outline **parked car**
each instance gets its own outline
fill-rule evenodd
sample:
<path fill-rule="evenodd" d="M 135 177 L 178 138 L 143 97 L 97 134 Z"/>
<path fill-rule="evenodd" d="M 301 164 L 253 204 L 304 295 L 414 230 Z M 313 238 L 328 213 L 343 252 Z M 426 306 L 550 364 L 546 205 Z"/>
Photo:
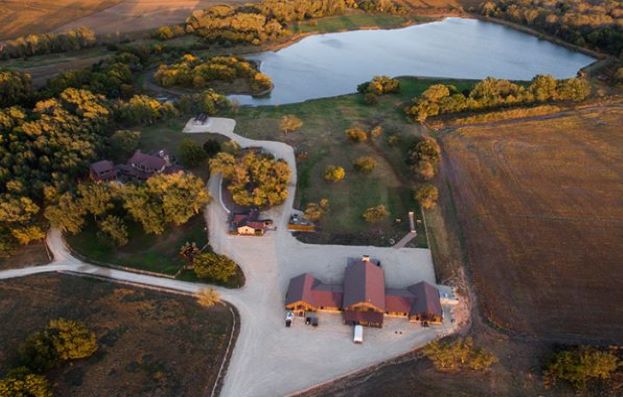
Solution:
<path fill-rule="evenodd" d="M 363 343 L 363 326 L 359 325 L 355 325 L 354 327 L 353 342 L 356 343 L 360 344 Z"/>
<path fill-rule="evenodd" d="M 290 327 L 294 318 L 294 315 L 292 311 L 287 311 L 286 314 L 285 323 L 286 327 Z"/>
<path fill-rule="evenodd" d="M 313 327 L 317 327 L 319 323 L 319 321 L 317 317 L 312 317 L 311 324 Z"/>

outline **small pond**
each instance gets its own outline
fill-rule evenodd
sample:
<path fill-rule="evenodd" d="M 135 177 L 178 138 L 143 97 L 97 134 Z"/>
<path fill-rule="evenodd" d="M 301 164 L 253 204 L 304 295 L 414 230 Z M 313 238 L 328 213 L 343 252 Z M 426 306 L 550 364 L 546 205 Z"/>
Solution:
<path fill-rule="evenodd" d="M 275 87 L 270 96 L 265 98 L 254 98 L 243 95 L 230 96 L 243 105 L 274 105 L 301 102 L 306 100 L 354 93 L 358 84 L 371 79 L 374 75 L 445 77 L 450 78 L 481 79 L 488 76 L 514 80 L 530 80 L 535 74 L 551 74 L 558 78 L 574 77 L 578 70 L 595 60 L 588 56 L 502 25 L 471 19 L 447 18 L 441 21 L 388 30 L 364 30 L 309 36 L 279 51 L 254 54 L 248 57 L 261 62 L 261 71 L 272 77 Z"/>

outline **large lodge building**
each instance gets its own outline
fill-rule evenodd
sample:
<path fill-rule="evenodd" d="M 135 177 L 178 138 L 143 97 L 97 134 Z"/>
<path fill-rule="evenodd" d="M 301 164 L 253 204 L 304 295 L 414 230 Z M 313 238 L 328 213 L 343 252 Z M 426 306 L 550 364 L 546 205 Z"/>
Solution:
<path fill-rule="evenodd" d="M 365 256 L 359 259 L 351 258 L 345 270 L 344 281 L 342 285 L 332 284 L 324 284 L 309 273 L 305 273 L 291 279 L 286 295 L 286 309 L 291 310 L 298 315 L 302 315 L 306 312 L 325 311 L 343 312 L 344 323 L 353 325 L 357 324 L 382 328 L 384 316 L 406 317 L 411 321 L 418 321 L 425 323 L 440 324 L 444 318 L 438 288 L 424 281 L 410 286 L 404 289 L 393 289 L 385 287 L 384 272 L 378 261 Z"/>

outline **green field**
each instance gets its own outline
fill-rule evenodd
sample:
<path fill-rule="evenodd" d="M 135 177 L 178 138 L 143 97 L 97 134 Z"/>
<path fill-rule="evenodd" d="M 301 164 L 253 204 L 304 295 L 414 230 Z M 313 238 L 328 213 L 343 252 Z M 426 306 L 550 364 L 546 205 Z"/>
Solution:
<path fill-rule="evenodd" d="M 302 209 L 308 202 L 316 202 L 322 198 L 328 198 L 331 206 L 329 213 L 321 223 L 322 233 L 304 236 L 307 241 L 386 245 L 390 244 L 390 239 L 399 240 L 409 229 L 404 221 L 409 210 L 417 210 L 418 206 L 413 198 L 413 192 L 416 186 L 404 161 L 408 147 L 421 133 L 420 127 L 407 121 L 402 110 L 403 104 L 426 89 L 430 85 L 441 81 L 429 79 L 401 78 L 401 93 L 382 97 L 376 106 L 364 105 L 360 95 L 350 95 L 309 101 L 298 104 L 264 107 L 242 107 L 228 116 L 237 120 L 236 132 L 249 138 L 283 141 L 294 147 L 297 152 L 306 152 L 307 158 L 298 162 L 298 187 L 295 205 Z M 353 144 L 346 139 L 344 130 L 356 123 L 367 126 L 381 125 L 384 131 L 383 136 L 367 143 Z M 365 209 L 379 204 L 385 204 L 391 214 L 386 222 L 372 226 L 363 221 L 362 214 Z M 279 120 L 285 114 L 294 114 L 305 122 L 301 130 L 285 136 L 279 132 Z M 369 176 L 353 171 L 352 162 L 363 154 L 377 158 L 377 167 Z M 347 175 L 343 181 L 333 184 L 325 182 L 323 176 L 327 165 L 339 165 L 345 168 Z M 416 246 L 427 246 L 424 228 L 420 226 L 419 235 Z M 455 85 L 461 90 L 469 87 L 474 83 L 469 81 L 454 81 Z M 397 136 L 400 143 L 394 146 L 387 144 L 387 138 L 391 135 Z"/>
<path fill-rule="evenodd" d="M 423 17 L 413 17 L 390 15 L 358 14 L 345 15 L 328 17 L 315 20 L 299 22 L 294 24 L 291 29 L 296 33 L 326 33 L 350 30 L 355 30 L 368 27 L 383 28 L 394 28 L 413 23 L 425 22 L 431 19 Z"/>

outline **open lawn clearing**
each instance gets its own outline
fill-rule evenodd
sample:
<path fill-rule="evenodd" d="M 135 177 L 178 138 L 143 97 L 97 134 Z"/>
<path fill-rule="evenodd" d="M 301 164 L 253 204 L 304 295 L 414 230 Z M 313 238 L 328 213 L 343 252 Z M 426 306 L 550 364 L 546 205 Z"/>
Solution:
<path fill-rule="evenodd" d="M 401 78 L 401 90 L 400 94 L 383 96 L 377 106 L 364 105 L 360 95 L 349 95 L 275 107 L 242 107 L 230 115 L 237 121 L 237 133 L 255 139 L 266 139 L 284 142 L 294 147 L 297 152 L 304 152 L 307 158 L 297 161 L 298 185 L 295 207 L 303 209 L 310 202 L 316 202 L 322 198 L 329 198 L 330 210 L 320 224 L 322 232 L 300 236 L 306 241 L 320 243 L 391 245 L 391 240 L 398 241 L 408 232 L 407 212 L 418 208 L 412 194 L 415 184 L 404 160 L 408 147 L 421 132 L 420 127 L 407 121 L 400 108 L 400 104 L 421 93 L 430 85 L 440 81 L 432 79 Z M 384 131 L 382 137 L 365 143 L 353 144 L 346 139 L 345 130 L 357 122 L 369 128 L 380 124 Z M 361 217 L 364 209 L 384 203 L 391 213 L 387 221 L 371 226 Z M 289 114 L 297 115 L 304 123 L 301 130 L 285 135 L 278 130 L 281 117 Z M 376 169 L 369 175 L 358 173 L 353 169 L 352 162 L 359 157 L 366 155 L 373 156 L 378 162 Z M 329 184 L 323 179 L 327 165 L 340 165 L 346 169 L 346 179 L 335 184 Z M 426 239 L 423 225 L 418 224 L 418 238 L 411 242 L 410 246 L 426 247 Z M 390 147 L 386 138 L 395 134 L 399 139 L 399 144 Z M 455 81 L 460 90 L 471 85 L 471 81 Z"/>
<path fill-rule="evenodd" d="M 83 321 L 96 333 L 100 347 L 97 353 L 89 359 L 75 362 L 49 374 L 55 389 L 55 396 L 188 395 L 196 396 L 208 394 L 214 383 L 229 340 L 233 321 L 229 308 L 219 305 L 206 309 L 198 305 L 192 297 L 162 293 L 100 281 L 65 275 L 51 274 L 0 281 L 0 322 L 12 325 L 0 327 L 0 367 L 4 372 L 13 366 L 18 346 L 28 334 L 44 327 L 50 319 L 61 317 Z"/>
<path fill-rule="evenodd" d="M 67 241 L 78 254 L 98 262 L 107 263 L 172 275 L 176 274 L 184 264 L 183 258 L 179 256 L 179 249 L 186 241 L 195 242 L 201 249 L 207 242 L 207 233 L 205 229 L 205 224 L 201 215 L 196 215 L 185 224 L 178 227 L 170 227 L 161 235 L 146 234 L 138 223 L 128 223 L 129 243 L 125 246 L 117 248 L 98 238 L 96 225 L 91 221 L 80 234 L 73 236 L 68 236 Z"/>
<path fill-rule="evenodd" d="M 291 30 L 296 33 L 326 33 L 366 28 L 378 28 L 385 29 L 398 27 L 415 22 L 422 22 L 429 21 L 426 19 L 412 18 L 404 16 L 377 14 L 367 14 L 360 12 L 350 14 L 327 17 L 309 21 L 303 21 L 294 23 Z"/>
<path fill-rule="evenodd" d="M 623 332 L 623 312 L 620 305 L 623 297 L 620 281 L 623 276 L 623 255 L 620 248 L 623 237 L 623 138 L 621 132 L 623 109 L 616 105 L 581 109 L 574 114 L 542 120 L 520 122 L 494 123 L 490 127 L 466 128 L 445 134 L 442 139 L 445 155 L 443 170 L 451 186 L 472 274 L 483 308 L 483 313 L 495 324 L 518 332 L 571 343 L 583 341 L 621 343 Z"/>
<path fill-rule="evenodd" d="M 37 241 L 25 246 L 19 246 L 14 254 L 9 258 L 4 258 L 0 259 L 0 270 L 29 267 L 30 266 L 37 266 L 46 264 L 50 262 L 50 258 L 47 253 L 45 243 L 42 241 Z"/>

